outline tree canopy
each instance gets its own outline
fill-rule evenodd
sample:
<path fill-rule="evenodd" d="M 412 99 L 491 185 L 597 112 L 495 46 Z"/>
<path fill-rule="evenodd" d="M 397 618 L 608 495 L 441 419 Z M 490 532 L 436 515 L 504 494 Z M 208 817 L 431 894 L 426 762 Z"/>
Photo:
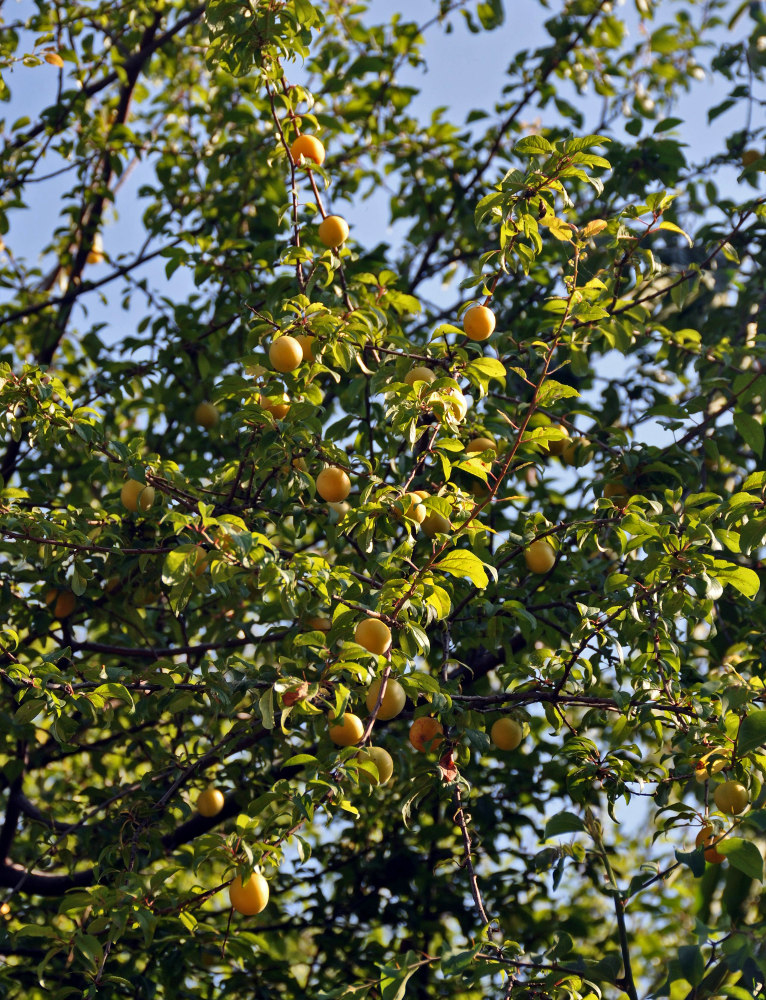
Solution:
<path fill-rule="evenodd" d="M 718 0 L 567 0 L 538 7 L 546 39 L 536 49 L 509 50 L 504 87 L 467 116 L 416 113 L 417 77 L 448 30 L 514 38 L 514 11 L 497 0 L 443 0 L 386 18 L 365 3 L 340 0 L 39 0 L 10 10 L 0 33 L 3 120 L 0 160 L 0 777 L 0 993 L 10 998 L 408 998 L 748 1000 L 766 991 L 763 896 L 766 618 L 760 579 L 766 530 L 763 304 L 766 20 L 760 4 Z M 395 224 L 385 238 L 360 238 L 374 205 Z M 709 123 L 702 159 L 687 120 L 702 109 Z"/>

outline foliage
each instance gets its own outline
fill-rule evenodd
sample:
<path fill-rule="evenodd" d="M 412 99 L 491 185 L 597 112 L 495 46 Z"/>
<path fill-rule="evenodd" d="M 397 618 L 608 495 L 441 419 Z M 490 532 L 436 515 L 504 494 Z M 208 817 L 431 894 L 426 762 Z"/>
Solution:
<path fill-rule="evenodd" d="M 540 7 L 549 41 L 512 57 L 503 94 L 458 125 L 441 110 L 421 122 L 407 69 L 422 67 L 428 39 L 464 20 L 472 33 L 514 30 L 499 1 L 439 0 L 427 29 L 406 14 L 378 24 L 364 4 L 328 0 L 133 0 L 128 4 L 40 0 L 0 35 L 4 102 L 58 81 L 39 116 L 4 122 L 0 334 L 0 653 L 3 814 L 0 841 L 2 995 L 7 997 L 520 998 L 758 996 L 766 983 L 763 900 L 766 614 L 759 584 L 766 527 L 764 408 L 762 141 L 751 111 L 762 99 L 766 21 L 757 3 L 576 0 Z M 348 711 L 364 719 L 364 737 L 391 753 L 395 774 L 382 786 L 372 759 L 329 741 L 327 716 Z M 232 913 L 226 885 L 256 869 L 269 879 L 270 903 L 257 917 Z M 680 116 L 715 93 L 708 158 L 694 162 Z M 404 712 L 385 723 L 364 707 L 370 682 L 396 677 L 408 697 Z M 274 338 L 313 336 L 313 357 L 281 375 L 268 362 Z M 397 240 L 359 239 L 368 200 L 387 201 Z M 348 507 L 323 502 L 315 480 L 328 463 L 351 475 Z M 357 623 L 371 615 L 392 629 L 392 649 L 375 656 L 354 640 Z M 487 342 L 462 336 L 465 307 L 491 305 L 498 327 Z M 712 793 L 727 778 L 746 786 L 751 804 L 738 816 L 718 811 Z M 491 723 L 507 712 L 525 727 L 521 747 L 505 752 L 490 744 Z M 413 717 L 439 718 L 445 740 L 421 754 L 407 740 Z M 335 251 L 321 245 L 317 224 L 331 210 L 350 221 L 351 239 Z M 287 150 L 298 133 L 318 135 L 329 152 L 324 163 L 292 162 Z M 537 538 L 556 550 L 549 572 L 528 571 L 523 551 Z M 694 837 L 709 821 L 726 861 L 707 865 Z M 212 781 L 226 796 L 217 816 L 199 815 L 195 797 Z M 44 233 L 45 243 L 24 254 L 25 220 Z M 131 494 L 132 513 L 120 500 L 128 478 L 152 489 Z M 436 379 L 404 380 L 412 366 L 430 366 Z M 466 451 L 477 436 L 497 445 Z M 288 413 L 271 412 L 286 392 Z"/>

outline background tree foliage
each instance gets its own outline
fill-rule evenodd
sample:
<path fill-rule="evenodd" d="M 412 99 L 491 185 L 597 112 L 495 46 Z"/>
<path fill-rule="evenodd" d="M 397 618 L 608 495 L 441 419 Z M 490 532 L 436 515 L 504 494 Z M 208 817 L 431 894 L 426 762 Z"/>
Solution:
<path fill-rule="evenodd" d="M 422 62 L 426 35 L 408 15 L 377 24 L 362 2 L 291 0 L 133 0 L 129 3 L 37 0 L 1 33 L 4 101 L 13 97 L 20 60 L 58 91 L 39 117 L 4 121 L 1 165 L 0 456 L 0 647 L 2 770 L 0 993 L 8 997 L 432 998 L 733 997 L 763 996 L 766 971 L 762 878 L 766 612 L 758 585 L 766 522 L 764 410 L 762 116 L 766 23 L 760 3 L 573 0 L 541 6 L 548 42 L 511 55 L 505 89 L 459 124 L 440 112 L 421 122 L 402 72 Z M 329 742 L 327 714 L 347 710 L 365 719 L 365 736 L 391 753 L 396 771 L 384 786 L 358 752 Z M 466 17 L 472 32 L 514 29 L 499 0 L 434 3 L 431 35 Z M 226 884 L 257 868 L 269 879 L 271 902 L 256 918 L 231 912 Z M 694 163 L 680 137 L 679 97 L 683 108 L 712 101 L 708 158 Z M 400 240 L 365 246 L 353 233 L 371 195 L 387 198 Z M 313 358 L 285 375 L 274 371 L 267 352 L 277 334 L 314 336 Z M 385 723 L 364 705 L 374 677 L 397 678 L 409 697 L 403 714 Z M 326 463 L 351 475 L 350 509 L 328 507 L 314 487 Z M 498 328 L 486 343 L 463 337 L 461 311 L 471 301 L 492 305 Z M 412 717 L 438 716 L 446 735 L 436 753 L 418 753 L 407 741 Z M 376 657 L 354 641 L 356 624 L 371 615 L 391 627 L 392 650 Z M 323 167 L 292 164 L 286 150 L 300 131 L 319 136 L 329 152 Z M 352 237 L 337 253 L 320 244 L 316 224 L 329 209 L 349 219 Z M 525 726 L 522 746 L 505 752 L 489 742 L 491 723 L 507 713 Z M 712 797 L 726 779 L 745 785 L 751 805 L 739 815 L 723 814 Z M 113 211 L 142 218 L 134 247 L 109 241 Z M 155 489 L 154 503 L 132 514 L 119 499 L 127 478 Z M 523 552 L 536 538 L 555 548 L 554 567 L 530 572 Z M 725 862 L 708 865 L 694 841 L 708 818 Z M 194 802 L 211 781 L 226 794 L 222 812 L 205 819 Z M 38 258 L 14 250 L 14 234 L 42 222 Z M 213 400 L 221 419 L 208 430 L 194 419 L 199 402 Z M 425 492 L 426 532 L 408 514 L 412 490 Z M 61 193 L 47 227 L 39 212 L 47 188 Z M 408 385 L 404 375 L 419 364 L 439 377 Z M 279 420 L 272 411 L 284 392 L 291 406 Z M 124 193 L 137 166 L 141 196 Z M 476 436 L 496 446 L 465 451 Z M 471 398 L 461 420 L 457 388 Z"/>

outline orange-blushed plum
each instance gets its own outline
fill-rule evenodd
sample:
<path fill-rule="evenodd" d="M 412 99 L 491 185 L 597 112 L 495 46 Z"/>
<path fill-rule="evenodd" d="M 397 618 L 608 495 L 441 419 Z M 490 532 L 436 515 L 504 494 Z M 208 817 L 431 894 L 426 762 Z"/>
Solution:
<path fill-rule="evenodd" d="M 349 235 L 349 227 L 347 222 L 340 216 L 331 215 L 324 218 L 318 228 L 318 233 L 320 241 L 328 248 L 335 249 L 339 247 L 345 242 Z"/>
<path fill-rule="evenodd" d="M 440 721 L 432 717 L 423 716 L 414 720 L 409 731 L 409 740 L 412 746 L 421 753 L 436 750 L 443 739 L 443 727 Z"/>
<path fill-rule="evenodd" d="M 465 312 L 463 318 L 463 328 L 466 335 L 471 341 L 480 342 L 487 340 L 494 331 L 496 324 L 496 319 L 492 310 L 483 305 L 473 305 Z"/>
<path fill-rule="evenodd" d="M 290 149 L 290 154 L 292 159 L 295 164 L 299 164 L 301 156 L 306 160 L 312 160 L 316 165 L 321 166 L 325 158 L 325 149 L 321 141 L 312 135 L 299 135 L 292 143 Z"/>

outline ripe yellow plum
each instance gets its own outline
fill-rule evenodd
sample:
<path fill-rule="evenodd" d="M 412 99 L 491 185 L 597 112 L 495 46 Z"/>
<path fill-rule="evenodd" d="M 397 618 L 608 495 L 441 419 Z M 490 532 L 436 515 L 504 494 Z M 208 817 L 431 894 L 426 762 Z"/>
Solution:
<path fill-rule="evenodd" d="M 288 373 L 298 368 L 303 361 L 303 352 L 300 344 L 296 338 L 289 335 L 282 335 L 273 341 L 269 349 L 269 360 L 273 368 L 281 373 Z"/>
<path fill-rule="evenodd" d="M 725 860 L 725 856 L 718 851 L 713 843 L 715 839 L 714 830 L 712 824 L 706 823 L 698 833 L 695 839 L 695 846 L 698 848 L 704 845 L 704 857 L 706 862 L 713 864 L 720 864 Z"/>
<path fill-rule="evenodd" d="M 121 491 L 121 502 L 126 509 L 131 512 L 138 512 L 139 506 L 141 510 L 148 510 L 152 505 L 155 498 L 155 489 L 136 480 L 130 479 L 123 484 Z"/>
<path fill-rule="evenodd" d="M 436 750 L 443 740 L 443 727 L 440 721 L 432 717 L 424 716 L 413 721 L 409 733 L 409 740 L 412 746 L 421 753 Z"/>
<path fill-rule="evenodd" d="M 467 310 L 463 317 L 463 328 L 466 335 L 472 341 L 479 342 L 487 340 L 495 330 L 496 320 L 493 311 L 486 306 L 480 305 L 474 305 Z"/>
<path fill-rule="evenodd" d="M 306 619 L 306 622 L 312 629 L 326 632 L 330 630 L 332 626 L 332 622 L 330 618 L 322 616 L 312 616 Z"/>
<path fill-rule="evenodd" d="M 337 503 L 345 500 L 350 491 L 351 485 L 349 477 L 345 471 L 336 466 L 328 466 L 319 473 L 316 479 L 316 490 L 322 499 L 330 503 Z"/>
<path fill-rule="evenodd" d="M 430 404 L 437 412 L 452 416 L 458 422 L 464 419 L 468 408 L 468 401 L 460 390 L 455 387 L 448 387 L 440 390 L 441 398 L 437 396 L 432 397 Z"/>
<path fill-rule="evenodd" d="M 405 706 L 406 697 L 404 689 L 400 683 L 393 677 L 389 677 L 386 684 L 386 689 L 376 718 L 382 721 L 387 721 L 399 715 Z M 368 711 L 372 713 L 376 705 L 383 679 L 378 678 L 374 680 L 368 689 L 365 701 Z"/>
<path fill-rule="evenodd" d="M 452 532 L 452 525 L 448 519 L 437 511 L 429 510 L 421 525 L 423 531 L 429 538 L 433 538 L 437 533 L 448 534 Z"/>
<path fill-rule="evenodd" d="M 340 216 L 331 215 L 324 218 L 318 229 L 319 240 L 327 247 L 334 249 L 339 247 L 347 240 L 349 233 L 349 227 L 346 221 Z"/>
<path fill-rule="evenodd" d="M 747 808 L 749 801 L 749 794 L 745 786 L 735 780 L 728 780 L 715 787 L 714 796 L 715 804 L 721 811 L 730 815 L 736 815 L 741 813 Z"/>
<path fill-rule="evenodd" d="M 206 429 L 210 429 L 219 423 L 219 411 L 215 405 L 207 401 L 204 401 L 199 403 L 195 409 L 194 418 L 196 423 Z"/>
<path fill-rule="evenodd" d="M 265 878 L 259 873 L 254 872 L 244 884 L 239 876 L 235 877 L 229 887 L 229 896 L 232 907 L 238 912 L 244 915 L 255 915 L 261 912 L 269 902 L 269 886 Z"/>
<path fill-rule="evenodd" d="M 621 480 L 615 480 L 605 483 L 603 490 L 603 498 L 612 499 L 617 506 L 623 506 L 627 503 L 631 496 L 629 489 L 623 484 Z"/>
<path fill-rule="evenodd" d="M 401 500 L 405 508 L 404 513 L 404 517 L 414 521 L 418 524 L 422 524 L 427 514 L 427 510 L 421 502 L 420 496 L 416 493 L 407 493 L 402 496 Z M 396 515 L 400 512 L 395 511 Z"/>
<path fill-rule="evenodd" d="M 515 750 L 520 744 L 523 738 L 523 728 L 519 722 L 515 719 L 510 717 L 502 717 L 494 722 L 491 728 L 490 735 L 491 740 L 499 749 L 508 751 Z"/>
<path fill-rule="evenodd" d="M 469 441 L 465 448 L 466 452 L 471 455 L 491 451 L 497 454 L 497 445 L 491 438 L 485 437 L 478 437 Z"/>
<path fill-rule="evenodd" d="M 77 604 L 77 600 L 75 594 L 68 590 L 60 591 L 56 589 L 50 589 L 45 596 L 45 602 L 49 607 L 54 617 L 58 619 L 63 619 L 69 616 L 75 611 Z"/>
<path fill-rule="evenodd" d="M 97 232 L 94 236 L 92 245 L 87 255 L 86 260 L 86 264 L 95 264 L 102 263 L 105 259 L 103 243 L 103 239 L 101 233 Z"/>
<path fill-rule="evenodd" d="M 393 760 L 390 755 L 384 748 L 371 746 L 359 752 L 359 761 L 367 761 L 373 763 L 377 769 L 378 773 L 378 781 L 368 772 L 360 770 L 359 775 L 360 780 L 372 784 L 382 785 L 387 783 L 393 774 L 394 767 Z"/>
<path fill-rule="evenodd" d="M 355 745 L 360 741 L 364 732 L 364 726 L 361 719 L 353 713 L 344 713 L 337 721 L 332 714 L 328 717 L 329 727 L 328 731 L 331 741 L 337 745 L 342 747 Z"/>
<path fill-rule="evenodd" d="M 201 792 L 197 799 L 196 803 L 198 812 L 204 817 L 211 818 L 219 814 L 223 808 L 225 801 L 224 797 L 221 791 L 212 785 Z"/>
<path fill-rule="evenodd" d="M 355 641 L 370 652 L 376 655 L 381 655 L 388 651 L 391 645 L 391 632 L 388 626 L 378 618 L 366 618 L 357 624 L 355 631 Z"/>
<path fill-rule="evenodd" d="M 437 376 L 433 370 L 424 366 L 415 366 L 404 376 L 404 380 L 408 385 L 413 386 L 416 382 L 421 381 L 429 384 L 435 381 Z"/>
<path fill-rule="evenodd" d="M 262 395 L 259 396 L 259 405 L 265 410 L 273 415 L 275 419 L 280 420 L 286 416 L 290 408 L 290 400 L 287 393 L 282 393 L 281 396 L 275 396 L 269 397 Z"/>
<path fill-rule="evenodd" d="M 316 360 L 315 350 L 316 340 L 315 336 L 305 334 L 297 335 L 295 338 L 300 344 L 304 361 L 308 362 L 312 362 Z"/>
<path fill-rule="evenodd" d="M 530 544 L 524 551 L 524 556 L 526 564 L 529 570 L 534 573 L 543 574 L 549 572 L 555 564 L 556 554 L 552 546 L 545 539 L 538 539 Z"/>
<path fill-rule="evenodd" d="M 329 502 L 328 505 L 337 515 L 339 524 L 344 519 L 351 509 L 350 503 L 344 501 L 338 502 Z"/>

